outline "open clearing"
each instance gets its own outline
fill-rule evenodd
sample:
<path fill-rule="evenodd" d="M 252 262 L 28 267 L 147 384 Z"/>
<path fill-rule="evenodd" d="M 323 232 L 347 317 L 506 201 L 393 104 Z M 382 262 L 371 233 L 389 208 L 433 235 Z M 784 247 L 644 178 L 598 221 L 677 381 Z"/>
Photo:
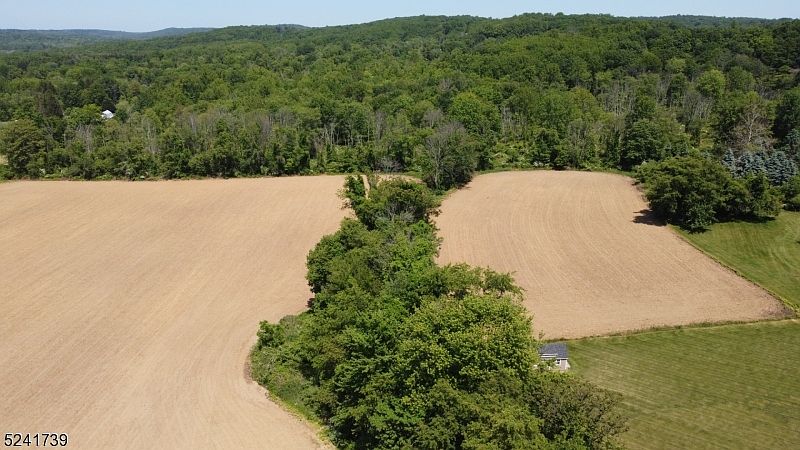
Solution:
<path fill-rule="evenodd" d="M 575 372 L 598 385 L 621 393 L 631 429 L 620 437 L 629 448 L 718 449 L 722 448 L 753 449 L 800 448 L 800 377 L 796 376 L 800 363 L 800 321 L 785 321 L 649 332 L 623 337 L 585 339 L 569 343 L 570 359 Z"/>
<path fill-rule="evenodd" d="M 343 183 L 342 177 L 304 177 L 300 178 L 143 182 L 19 182 L 0 184 L 0 310 L 0 422 L 4 432 L 66 432 L 73 448 L 313 448 L 320 445 L 311 429 L 266 399 L 263 388 L 245 378 L 245 365 L 260 319 L 273 320 L 303 310 L 310 295 L 305 279 L 305 255 L 323 235 L 334 231 L 346 213 L 336 193 Z"/>
<path fill-rule="evenodd" d="M 685 242 L 667 227 L 653 224 L 646 214 L 647 205 L 628 177 L 605 173 L 535 171 L 495 173 L 477 176 L 469 186 L 450 195 L 445 201 L 437 221 L 443 240 L 440 263 L 463 262 L 513 273 L 519 285 L 525 289 L 525 305 L 534 313 L 534 328 L 549 338 L 590 336 L 653 327 L 703 322 L 755 320 L 785 316 L 785 307 L 763 290 L 726 269 Z"/>

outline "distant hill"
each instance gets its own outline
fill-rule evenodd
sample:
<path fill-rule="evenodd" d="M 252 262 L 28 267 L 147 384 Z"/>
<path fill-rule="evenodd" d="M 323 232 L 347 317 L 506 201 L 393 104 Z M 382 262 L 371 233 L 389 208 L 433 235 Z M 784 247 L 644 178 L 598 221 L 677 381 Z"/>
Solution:
<path fill-rule="evenodd" d="M 159 42 L 161 48 L 190 44 L 247 40 L 270 41 L 303 36 L 312 38 L 318 44 L 324 41 L 344 39 L 367 43 L 374 39 L 403 39 L 411 37 L 425 38 L 458 29 L 463 31 L 471 26 L 482 26 L 493 23 L 498 24 L 493 31 L 503 36 L 546 31 L 552 29 L 568 29 L 587 26 L 608 25 L 634 21 L 665 22 L 689 28 L 750 27 L 774 25 L 792 19 L 774 19 L 680 15 L 657 17 L 616 17 L 608 15 L 574 15 L 527 13 L 500 21 L 475 16 L 421 16 L 386 19 L 368 23 L 325 27 L 309 27 L 293 24 L 242 26 L 233 26 L 222 28 L 170 28 L 149 32 L 132 32 L 101 30 L 32 30 L 0 29 L 0 52 L 4 53 L 74 47 L 83 45 L 121 41 L 141 41 L 159 38 L 178 38 L 178 40 Z"/>
<path fill-rule="evenodd" d="M 674 23 L 689 27 L 729 27 L 734 23 L 738 26 L 760 26 L 792 20 L 788 18 L 776 19 L 753 18 L 747 17 L 723 17 L 709 16 L 687 15 L 669 15 L 671 16 L 653 17 L 646 17 L 643 19 L 654 20 L 660 20 Z"/>
<path fill-rule="evenodd" d="M 132 32 L 101 30 L 28 30 L 6 29 L 0 30 L 0 51 L 6 52 L 40 50 L 51 48 L 63 48 L 107 41 L 136 40 L 144 40 L 163 37 L 180 36 L 193 33 L 200 33 L 212 30 L 212 28 L 167 28 L 161 30 L 149 32 Z"/>

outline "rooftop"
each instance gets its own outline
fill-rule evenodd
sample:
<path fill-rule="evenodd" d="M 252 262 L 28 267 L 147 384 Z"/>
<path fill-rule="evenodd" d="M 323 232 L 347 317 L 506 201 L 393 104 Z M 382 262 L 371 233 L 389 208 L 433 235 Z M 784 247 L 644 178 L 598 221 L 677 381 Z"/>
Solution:
<path fill-rule="evenodd" d="M 568 355 L 567 344 L 564 342 L 557 342 L 553 343 L 547 343 L 542 345 L 539 350 L 539 355 L 544 358 L 568 359 Z"/>

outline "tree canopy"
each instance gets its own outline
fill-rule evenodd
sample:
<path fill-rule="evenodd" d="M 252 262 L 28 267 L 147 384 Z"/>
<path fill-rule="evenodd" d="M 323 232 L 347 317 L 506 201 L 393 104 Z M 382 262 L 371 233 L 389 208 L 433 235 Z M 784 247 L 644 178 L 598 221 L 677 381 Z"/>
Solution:
<path fill-rule="evenodd" d="M 500 20 L 471 17 L 410 17 L 342 27 L 311 28 L 284 26 L 235 27 L 145 40 L 98 40 L 65 49 L 14 52 L 0 55 L 0 126 L 27 119 L 45 139 L 35 152 L 35 167 L 16 163 L 5 170 L 18 177 L 122 178 L 281 175 L 370 171 L 419 173 L 429 186 L 442 191 L 468 182 L 475 170 L 548 166 L 553 168 L 618 167 L 628 170 L 642 163 L 685 154 L 690 147 L 720 157 L 727 151 L 771 153 L 780 148 L 797 163 L 798 154 L 785 151 L 798 131 L 798 20 L 737 20 L 686 16 L 649 19 L 586 15 L 527 14 Z M 16 143 L 1 141 L 0 153 L 17 153 Z M 102 120 L 97 112 L 108 109 L 117 115 L 111 120 Z"/>
<path fill-rule="evenodd" d="M 337 233 L 324 237 L 308 256 L 308 282 L 315 294 L 307 313 L 282 319 L 279 324 L 261 323 L 252 357 L 253 376 L 271 391 L 300 410 L 323 421 L 330 429 L 335 443 L 342 448 L 418 448 L 425 449 L 530 448 L 606 448 L 614 444 L 613 437 L 626 427 L 617 407 L 618 397 L 566 374 L 548 369 L 548 363 L 540 361 L 531 323 L 520 301 L 521 292 L 509 275 L 463 265 L 436 266 L 434 259 L 440 245 L 430 219 L 439 205 L 426 186 L 405 180 L 373 181 L 368 191 L 360 178 L 349 177 L 343 193 L 359 219 L 345 219 Z M 407 214 L 386 213 L 399 210 Z"/>

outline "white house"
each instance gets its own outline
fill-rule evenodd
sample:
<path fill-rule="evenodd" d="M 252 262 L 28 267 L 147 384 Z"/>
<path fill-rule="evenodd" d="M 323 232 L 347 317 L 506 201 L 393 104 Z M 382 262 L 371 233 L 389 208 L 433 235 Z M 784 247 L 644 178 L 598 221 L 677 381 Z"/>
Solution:
<path fill-rule="evenodd" d="M 558 342 L 554 343 L 549 343 L 542 345 L 539 351 L 540 359 L 547 361 L 552 360 L 556 369 L 563 372 L 569 370 L 570 366 L 568 359 L 567 343 L 562 342 Z"/>
<path fill-rule="evenodd" d="M 109 110 L 106 110 L 101 113 L 102 118 L 106 120 L 111 119 L 115 116 L 115 114 Z"/>

